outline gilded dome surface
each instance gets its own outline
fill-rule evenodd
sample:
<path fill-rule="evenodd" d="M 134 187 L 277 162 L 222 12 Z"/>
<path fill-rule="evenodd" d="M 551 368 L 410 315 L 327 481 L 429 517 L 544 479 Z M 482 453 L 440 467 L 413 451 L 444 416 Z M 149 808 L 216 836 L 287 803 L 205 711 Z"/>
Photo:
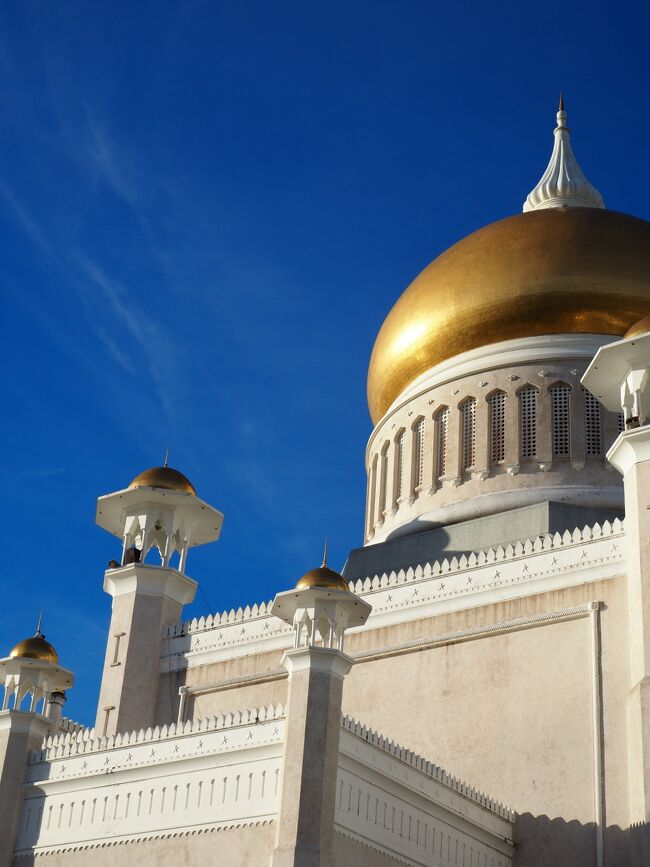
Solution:
<path fill-rule="evenodd" d="M 620 336 L 647 314 L 650 303 L 650 222 L 610 210 L 584 207 L 559 207 L 531 211 L 495 222 L 467 236 L 436 258 L 403 293 L 386 318 L 373 347 L 368 376 L 368 403 L 375 424 L 398 396 L 416 378 L 435 365 L 465 351 L 504 340 L 547 334 L 588 333 Z"/>
<path fill-rule="evenodd" d="M 27 658 L 47 661 L 53 663 L 58 663 L 58 654 L 54 648 L 45 638 L 41 633 L 35 635 L 25 639 L 16 644 L 9 654 L 10 658 Z"/>
<path fill-rule="evenodd" d="M 348 583 L 340 574 L 329 568 L 324 563 L 321 567 L 311 570 L 301 577 L 296 585 L 296 589 L 302 589 L 315 587 L 319 588 L 341 590 L 349 591 Z"/>
<path fill-rule="evenodd" d="M 194 487 L 187 477 L 179 471 L 167 466 L 151 468 L 142 472 L 129 484 L 129 489 L 134 489 L 142 487 L 153 487 L 165 489 L 188 494 L 196 497 L 196 491 Z"/>

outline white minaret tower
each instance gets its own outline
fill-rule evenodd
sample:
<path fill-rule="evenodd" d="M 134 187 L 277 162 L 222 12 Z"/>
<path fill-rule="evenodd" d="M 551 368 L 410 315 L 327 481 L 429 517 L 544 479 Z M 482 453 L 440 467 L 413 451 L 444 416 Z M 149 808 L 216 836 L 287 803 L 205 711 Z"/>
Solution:
<path fill-rule="evenodd" d="M 19 642 L 6 658 L 0 659 L 0 681 L 4 686 L 4 695 L 0 712 L 0 804 L 4 805 L 0 813 L 0 867 L 10 867 L 22 808 L 22 785 L 24 780 L 29 752 L 41 748 L 44 739 L 58 731 L 61 719 L 61 710 L 65 700 L 65 691 L 73 686 L 73 674 L 59 665 L 57 652 L 41 632 L 41 618 L 35 634 Z"/>
<path fill-rule="evenodd" d="M 344 653 L 345 629 L 366 623 L 372 607 L 349 590 L 348 582 L 340 575 L 327 567 L 326 550 L 322 565 L 303 576 L 293 590 L 279 593 L 274 600 L 272 613 L 294 627 L 294 648 L 284 653 L 282 665 L 288 671 L 287 724 L 283 761 L 280 805 L 272 867 L 334 867 L 335 796 L 340 730 L 343 681 L 354 661 Z"/>
<path fill-rule="evenodd" d="M 629 827 L 646 827 L 650 820 L 650 679 L 650 316 L 631 327 L 624 338 L 600 348 L 582 379 L 583 384 L 611 411 L 623 411 L 625 427 L 608 451 L 607 458 L 623 476 L 625 499 L 625 531 L 627 551 L 629 669 L 630 673 L 628 707 Z"/>
<path fill-rule="evenodd" d="M 194 600 L 197 582 L 184 574 L 189 548 L 218 540 L 223 519 L 223 514 L 199 499 L 193 486 L 183 474 L 169 467 L 166 460 L 165 465 L 144 471 L 126 489 L 98 498 L 96 523 L 122 540 L 122 562 L 112 561 L 105 573 L 104 590 L 113 597 L 112 613 L 95 728 L 100 736 L 147 727 L 153 723 L 156 711 L 163 635 L 166 625 L 179 622 L 183 606 Z M 170 706 L 169 721 L 174 717 Z"/>

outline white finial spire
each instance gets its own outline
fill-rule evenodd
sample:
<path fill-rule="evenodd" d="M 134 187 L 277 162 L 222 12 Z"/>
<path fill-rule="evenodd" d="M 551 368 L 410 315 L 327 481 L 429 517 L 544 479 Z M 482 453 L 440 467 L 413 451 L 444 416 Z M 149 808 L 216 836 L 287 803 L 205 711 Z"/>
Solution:
<path fill-rule="evenodd" d="M 557 126 L 554 131 L 555 140 L 552 154 L 548 165 L 541 179 L 528 196 L 523 207 L 524 212 L 532 210 L 566 206 L 573 207 L 589 207 L 604 208 L 605 204 L 600 193 L 586 178 L 576 160 L 571 146 L 570 131 L 566 124 L 566 114 L 562 95 L 560 95 L 559 109 L 556 116 Z"/>

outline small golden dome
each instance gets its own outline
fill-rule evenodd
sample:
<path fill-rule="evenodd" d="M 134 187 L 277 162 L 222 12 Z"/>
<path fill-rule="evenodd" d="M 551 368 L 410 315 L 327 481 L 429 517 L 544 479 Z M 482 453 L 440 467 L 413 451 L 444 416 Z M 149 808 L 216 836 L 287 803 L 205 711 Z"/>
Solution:
<path fill-rule="evenodd" d="M 52 645 L 47 641 L 42 633 L 38 632 L 37 634 L 21 641 L 14 646 L 9 655 L 12 658 L 26 658 L 47 661 L 53 663 L 58 663 L 58 654 Z"/>
<path fill-rule="evenodd" d="M 562 207 L 530 211 L 491 224 L 467 236 L 435 259 L 408 287 L 388 314 L 374 345 L 368 375 L 368 402 L 373 423 L 377 422 L 406 387 L 433 366 L 460 353 L 500 341 L 547 334 L 586 333 L 620 336 L 649 311 L 650 303 L 650 222 L 606 209 L 583 207 Z"/>
<path fill-rule="evenodd" d="M 135 489 L 143 487 L 154 487 L 188 494 L 192 496 L 197 496 L 196 491 L 194 487 L 187 477 L 179 471 L 167 466 L 161 466 L 149 469 L 142 472 L 129 484 L 129 489 Z"/>
<path fill-rule="evenodd" d="M 646 316 L 634 324 L 625 334 L 625 338 L 636 337 L 650 332 L 650 316 Z"/>
<path fill-rule="evenodd" d="M 320 567 L 311 570 L 301 577 L 296 585 L 296 589 L 316 588 L 331 589 L 349 591 L 349 586 L 347 581 L 338 573 L 328 567 L 327 562 L 327 540 L 324 548 L 323 561 Z"/>
<path fill-rule="evenodd" d="M 349 591 L 348 582 L 338 573 L 330 569 L 326 566 L 322 566 L 308 572 L 300 578 L 296 585 L 296 589 L 315 588 L 331 589 Z"/>

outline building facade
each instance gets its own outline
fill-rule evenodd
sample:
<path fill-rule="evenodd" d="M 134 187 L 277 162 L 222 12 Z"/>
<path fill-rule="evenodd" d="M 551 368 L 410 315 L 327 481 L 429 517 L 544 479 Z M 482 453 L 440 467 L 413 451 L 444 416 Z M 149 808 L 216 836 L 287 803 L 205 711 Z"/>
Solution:
<path fill-rule="evenodd" d="M 89 726 L 72 723 L 61 712 L 73 679 L 41 632 L 17 645 L 0 664 L 5 693 L 0 719 L 0 863 L 1 867 L 183 864 L 368 867 L 396 864 L 477 867 L 636 867 L 650 862 L 650 318 L 650 222 L 608 210 L 573 156 L 564 107 L 560 105 L 550 163 L 519 214 L 471 234 L 437 258 L 402 294 L 381 329 L 370 360 L 368 399 L 374 426 L 366 451 L 367 497 L 363 546 L 351 551 L 341 576 L 324 563 L 267 603 L 183 621 L 183 606 L 193 600 L 198 583 L 185 572 L 192 547 L 218 540 L 223 515 L 199 497 L 189 479 L 166 465 L 141 474 L 126 488 L 98 499 L 97 523 L 120 540 L 121 556 L 110 564 L 103 581 L 113 607 L 96 718 Z"/>

